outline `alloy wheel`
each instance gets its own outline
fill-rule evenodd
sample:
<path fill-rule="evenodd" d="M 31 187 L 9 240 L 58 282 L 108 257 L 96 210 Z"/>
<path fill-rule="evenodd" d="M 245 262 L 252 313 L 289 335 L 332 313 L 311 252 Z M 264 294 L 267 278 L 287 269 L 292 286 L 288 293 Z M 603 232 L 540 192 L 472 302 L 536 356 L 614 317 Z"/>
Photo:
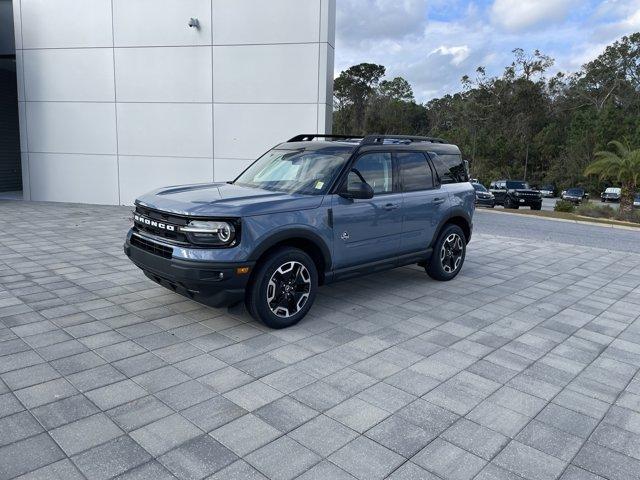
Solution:
<path fill-rule="evenodd" d="M 457 233 L 449 234 L 444 241 L 441 248 L 440 255 L 441 264 L 443 269 L 446 273 L 453 273 L 459 268 L 462 262 L 464 248 L 462 239 Z"/>
<path fill-rule="evenodd" d="M 267 303 L 272 313 L 281 318 L 288 318 L 298 313 L 304 306 L 308 300 L 311 289 L 311 277 L 307 268 L 301 263 L 297 261 L 288 261 L 275 270 L 270 279 L 267 285 Z"/>

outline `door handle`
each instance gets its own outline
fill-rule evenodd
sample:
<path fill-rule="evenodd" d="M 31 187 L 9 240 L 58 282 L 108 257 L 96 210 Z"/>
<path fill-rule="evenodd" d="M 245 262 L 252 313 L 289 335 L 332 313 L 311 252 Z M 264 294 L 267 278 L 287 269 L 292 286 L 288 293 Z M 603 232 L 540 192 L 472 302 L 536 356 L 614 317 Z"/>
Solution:
<path fill-rule="evenodd" d="M 445 199 L 446 198 L 434 198 L 433 201 L 433 203 L 437 204 L 441 204 L 444 203 Z"/>
<path fill-rule="evenodd" d="M 393 210 L 399 208 L 399 204 L 395 204 L 389 203 L 384 206 L 385 210 Z"/>

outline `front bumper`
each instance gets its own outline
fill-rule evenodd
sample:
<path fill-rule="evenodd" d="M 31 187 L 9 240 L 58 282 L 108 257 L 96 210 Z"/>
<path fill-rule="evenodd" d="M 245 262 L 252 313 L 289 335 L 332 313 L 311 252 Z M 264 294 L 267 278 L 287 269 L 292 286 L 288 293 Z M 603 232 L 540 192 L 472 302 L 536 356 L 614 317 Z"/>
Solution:
<path fill-rule="evenodd" d="M 581 203 L 583 199 L 580 197 L 564 197 L 563 200 L 577 204 Z"/>
<path fill-rule="evenodd" d="M 129 235 L 124 245 L 124 251 L 131 261 L 142 270 L 147 277 L 166 288 L 199 302 L 217 308 L 236 304 L 244 299 L 245 290 L 250 274 L 238 275 L 235 269 L 239 267 L 249 267 L 251 273 L 255 262 L 230 263 L 226 262 L 210 262 L 172 258 L 166 258 L 131 244 Z"/>
<path fill-rule="evenodd" d="M 494 207 L 495 205 L 495 198 L 486 198 L 476 197 L 475 204 L 478 206 Z"/>
<path fill-rule="evenodd" d="M 542 202 L 542 198 L 540 197 L 521 197 L 515 196 L 514 198 L 513 196 L 513 201 L 516 205 L 521 206 L 529 207 L 536 206 L 541 206 Z"/>

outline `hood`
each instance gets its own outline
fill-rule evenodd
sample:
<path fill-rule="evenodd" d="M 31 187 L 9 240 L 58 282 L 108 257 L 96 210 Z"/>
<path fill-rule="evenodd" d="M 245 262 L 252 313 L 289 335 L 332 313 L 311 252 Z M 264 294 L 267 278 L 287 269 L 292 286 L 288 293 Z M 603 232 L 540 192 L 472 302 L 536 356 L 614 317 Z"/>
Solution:
<path fill-rule="evenodd" d="M 322 201 L 323 196 L 293 194 L 246 187 L 225 183 L 209 183 L 161 188 L 141 196 L 136 202 L 149 208 L 181 215 L 221 217 L 234 217 L 249 216 L 289 211 L 305 210 L 319 207 Z"/>

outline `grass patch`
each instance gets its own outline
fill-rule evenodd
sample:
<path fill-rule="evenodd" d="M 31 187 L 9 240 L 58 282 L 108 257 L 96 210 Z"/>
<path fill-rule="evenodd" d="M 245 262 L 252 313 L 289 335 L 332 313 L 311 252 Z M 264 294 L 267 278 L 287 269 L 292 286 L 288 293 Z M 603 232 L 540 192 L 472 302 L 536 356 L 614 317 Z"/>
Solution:
<path fill-rule="evenodd" d="M 575 221 L 585 221 L 605 225 L 613 225 L 640 228 L 640 223 L 636 222 L 631 222 L 622 220 L 605 218 L 592 217 L 569 212 L 549 211 L 539 211 L 519 209 L 515 211 L 509 210 L 505 210 L 505 212 L 510 213 L 527 215 L 545 218 L 551 218 Z"/>

